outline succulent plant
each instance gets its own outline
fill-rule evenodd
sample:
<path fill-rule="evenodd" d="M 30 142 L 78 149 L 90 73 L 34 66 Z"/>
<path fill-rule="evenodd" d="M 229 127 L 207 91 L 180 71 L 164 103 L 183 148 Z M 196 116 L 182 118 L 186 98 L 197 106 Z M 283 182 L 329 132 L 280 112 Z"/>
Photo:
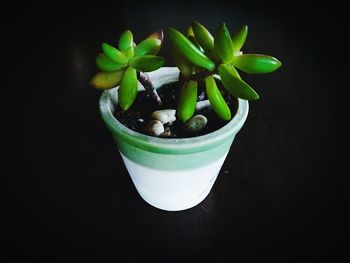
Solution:
<path fill-rule="evenodd" d="M 224 120 L 231 120 L 231 112 L 216 83 L 219 79 L 214 78 L 214 74 L 219 74 L 222 83 L 226 90 L 232 95 L 236 97 L 248 100 L 257 100 L 259 96 L 246 82 L 242 80 L 236 68 L 244 72 L 251 74 L 258 74 L 269 73 L 276 70 L 281 66 L 281 62 L 275 58 L 270 56 L 254 54 L 243 54 L 241 49 L 245 42 L 248 31 L 248 27 L 244 26 L 232 37 L 224 22 L 217 28 L 215 37 L 202 25 L 194 20 L 191 27 L 188 28 L 186 36 L 173 28 L 169 28 L 169 32 L 171 41 L 171 51 L 174 62 L 179 69 L 184 80 L 184 83 L 180 93 L 180 97 L 177 112 L 179 118 L 184 122 L 190 119 L 194 113 L 197 99 L 198 81 L 204 80 L 206 93 L 212 107 L 218 117 Z"/>
<path fill-rule="evenodd" d="M 256 54 L 243 54 L 241 49 L 245 42 L 248 32 L 248 27 L 244 26 L 232 37 L 224 22 L 218 27 L 214 36 L 200 23 L 193 21 L 191 26 L 187 29 L 186 36 L 173 28 L 168 28 L 171 42 L 171 52 L 174 62 L 180 71 L 181 77 L 184 81 L 180 93 L 177 115 L 182 122 L 188 121 L 194 114 L 198 98 L 199 83 L 205 83 L 205 91 L 212 108 L 220 119 L 231 120 L 231 111 L 224 98 L 223 94 L 228 93 L 238 98 L 249 100 L 257 100 L 259 96 L 240 76 L 236 68 L 246 73 L 253 74 L 260 74 L 273 72 L 281 66 L 281 61 L 271 56 Z M 136 45 L 131 31 L 127 30 L 119 37 L 118 49 L 106 43 L 101 44 L 103 52 L 96 57 L 96 64 L 100 71 L 91 80 L 91 85 L 98 89 L 109 89 L 119 85 L 118 98 L 120 108 L 125 111 L 131 107 L 137 95 L 137 81 L 139 81 L 158 104 L 163 104 L 146 72 L 157 70 L 164 64 L 164 59 L 156 55 L 160 49 L 163 39 L 163 34 L 162 30 L 155 32 Z M 217 81 L 221 81 L 225 89 L 221 91 L 217 85 Z M 216 78 L 216 74 L 220 75 L 220 79 Z"/>
<path fill-rule="evenodd" d="M 131 107 L 137 95 L 137 79 L 142 83 L 146 90 L 154 96 L 159 103 L 161 103 L 160 99 L 150 80 L 145 72 L 153 71 L 159 69 L 164 63 L 164 59 L 161 57 L 156 55 L 160 49 L 163 39 L 163 33 L 161 30 L 150 35 L 145 39 L 136 45 L 134 41 L 132 32 L 130 30 L 126 30 L 119 38 L 118 49 L 106 43 L 102 43 L 102 47 L 103 53 L 100 53 L 96 58 L 96 65 L 101 71 L 99 72 L 91 79 L 90 84 L 98 89 L 110 89 L 120 84 L 118 96 L 119 98 L 119 105 L 124 112 Z"/>

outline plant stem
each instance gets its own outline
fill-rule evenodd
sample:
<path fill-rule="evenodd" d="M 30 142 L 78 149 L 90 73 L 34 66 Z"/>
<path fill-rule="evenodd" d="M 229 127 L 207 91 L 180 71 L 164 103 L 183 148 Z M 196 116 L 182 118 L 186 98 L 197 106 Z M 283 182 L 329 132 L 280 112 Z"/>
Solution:
<path fill-rule="evenodd" d="M 151 80 L 147 74 L 143 72 L 138 72 L 137 75 L 138 81 L 142 84 L 146 91 L 155 101 L 159 106 L 163 104 L 162 103 L 161 99 L 158 94 L 156 89 L 153 84 Z"/>
<path fill-rule="evenodd" d="M 210 72 L 206 70 L 203 71 L 192 75 L 188 78 L 196 81 L 204 80 L 206 77 L 215 74 L 212 72 Z"/>

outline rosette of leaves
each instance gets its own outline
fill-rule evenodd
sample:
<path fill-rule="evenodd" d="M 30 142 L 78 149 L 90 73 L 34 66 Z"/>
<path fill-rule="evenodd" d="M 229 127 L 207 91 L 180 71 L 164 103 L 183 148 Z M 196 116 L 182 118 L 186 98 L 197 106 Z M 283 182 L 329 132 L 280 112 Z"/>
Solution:
<path fill-rule="evenodd" d="M 171 41 L 171 51 L 174 62 L 179 69 L 184 80 L 183 86 L 180 92 L 180 97 L 177 112 L 179 118 L 184 122 L 191 118 L 194 113 L 198 96 L 197 92 L 198 86 L 198 81 L 204 80 L 205 86 L 205 91 L 213 109 L 219 117 L 224 120 L 231 120 L 231 112 L 223 96 L 216 83 L 217 81 L 221 81 L 227 92 L 238 98 L 249 100 L 257 100 L 259 96 L 252 87 L 242 80 L 236 68 L 244 72 L 251 74 L 260 74 L 273 72 L 281 66 L 281 62 L 277 59 L 271 56 L 256 54 L 243 54 L 241 49 L 245 42 L 248 31 L 248 26 L 244 26 L 236 33 L 232 37 L 224 22 L 218 27 L 213 37 L 209 30 L 199 23 L 194 21 L 191 27 L 188 28 L 186 36 L 173 28 L 169 28 L 169 32 Z M 220 80 L 214 78 L 215 73 L 220 76 Z"/>
<path fill-rule="evenodd" d="M 119 85 L 118 96 L 119 105 L 124 112 L 131 107 L 137 95 L 138 86 L 137 82 L 138 78 L 145 87 L 145 78 L 144 76 L 140 78 L 140 73 L 153 71 L 159 69 L 164 63 L 164 59 L 161 57 L 156 55 L 160 49 L 162 43 L 163 37 L 162 31 L 155 32 L 136 45 L 134 41 L 132 32 L 127 30 L 119 36 L 118 49 L 107 43 L 102 43 L 102 52 L 96 58 L 96 64 L 100 71 L 91 80 L 91 85 L 97 89 L 109 89 Z"/>

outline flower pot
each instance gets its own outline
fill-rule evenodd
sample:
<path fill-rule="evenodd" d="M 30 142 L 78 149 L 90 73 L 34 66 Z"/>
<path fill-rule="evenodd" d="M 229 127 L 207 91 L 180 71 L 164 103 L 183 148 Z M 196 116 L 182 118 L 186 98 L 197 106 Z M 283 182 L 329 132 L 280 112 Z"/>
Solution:
<path fill-rule="evenodd" d="M 248 101 L 239 99 L 237 112 L 230 122 L 220 129 L 208 134 L 192 138 L 168 139 L 148 136 L 134 131 L 124 126 L 113 116 L 118 100 L 118 94 L 117 87 L 109 90 L 104 91 L 100 99 L 100 111 L 103 119 L 113 136 L 129 174 L 140 196 L 151 205 L 160 209 L 171 211 L 176 211 L 190 208 L 200 203 L 209 193 L 228 153 L 235 136 L 246 120 L 248 112 Z M 167 83 L 178 81 L 179 72 L 177 68 L 169 67 L 164 67 L 148 74 L 157 89 Z M 139 90 L 144 89 L 139 85 Z"/>

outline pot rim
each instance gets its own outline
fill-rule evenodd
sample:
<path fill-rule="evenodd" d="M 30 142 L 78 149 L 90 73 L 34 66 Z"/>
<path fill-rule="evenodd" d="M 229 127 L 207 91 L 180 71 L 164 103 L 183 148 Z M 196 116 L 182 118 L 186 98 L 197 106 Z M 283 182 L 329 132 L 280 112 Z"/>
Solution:
<path fill-rule="evenodd" d="M 166 138 L 154 137 L 137 132 L 130 129 L 125 126 L 116 119 L 113 114 L 117 101 L 117 87 L 104 91 L 101 96 L 99 102 L 101 116 L 111 131 L 117 134 L 120 139 L 125 140 L 137 147 L 150 151 L 156 152 L 164 152 L 164 149 L 171 151 L 173 153 L 185 153 L 201 151 L 227 139 L 233 135 L 237 134 L 243 125 L 247 117 L 249 109 L 248 100 L 238 99 L 238 108 L 231 121 L 221 128 L 213 132 L 203 135 L 187 138 Z M 174 74 L 179 74 L 178 68 L 173 67 L 163 67 L 156 71 L 148 73 L 151 79 L 155 77 L 161 78 L 167 74 L 172 76 L 175 82 Z M 160 84 L 155 83 L 155 87 L 160 88 Z M 158 150 L 163 149 L 162 151 Z"/>

